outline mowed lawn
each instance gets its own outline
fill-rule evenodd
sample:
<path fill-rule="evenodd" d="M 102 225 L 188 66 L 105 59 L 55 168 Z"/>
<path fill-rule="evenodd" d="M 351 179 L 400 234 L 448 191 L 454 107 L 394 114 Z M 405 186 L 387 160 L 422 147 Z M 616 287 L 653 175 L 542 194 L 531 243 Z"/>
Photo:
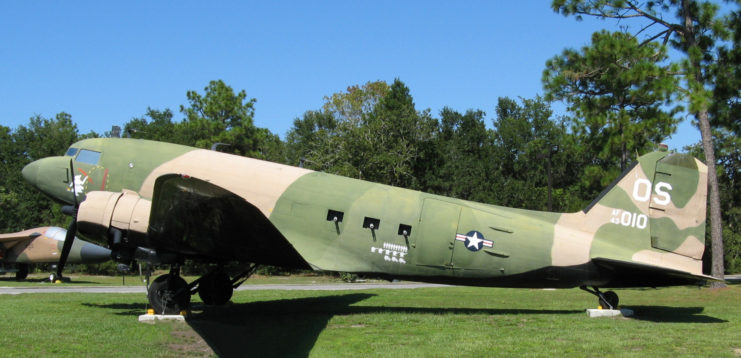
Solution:
<path fill-rule="evenodd" d="M 638 290 L 618 290 L 622 306 L 635 310 L 634 318 L 588 318 L 583 309 L 597 307 L 596 297 L 577 289 L 549 290 L 456 287 L 331 291 L 238 291 L 229 306 L 202 308 L 196 295 L 193 312 L 185 323 L 161 322 L 153 324 L 139 323 L 137 318 L 146 308 L 145 294 L 42 294 L 0 295 L 0 356 L 17 357 L 46 356 L 84 357 L 177 357 L 181 356 L 266 357 L 310 356 L 315 357 L 499 357 L 518 356 L 549 357 L 570 356 L 581 357 L 646 356 L 741 357 L 741 286 L 733 285 L 728 288 L 717 290 L 686 287 Z"/>

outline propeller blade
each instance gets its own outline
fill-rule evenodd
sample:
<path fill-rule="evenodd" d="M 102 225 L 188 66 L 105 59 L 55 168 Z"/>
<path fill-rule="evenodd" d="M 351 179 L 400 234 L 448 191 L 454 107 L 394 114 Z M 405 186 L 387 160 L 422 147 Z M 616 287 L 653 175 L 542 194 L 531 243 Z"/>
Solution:
<path fill-rule="evenodd" d="M 76 235 L 77 225 L 77 213 L 79 208 L 79 204 L 77 200 L 76 188 L 76 184 L 73 180 L 71 194 L 72 192 L 74 207 L 66 206 L 62 208 L 63 213 L 72 216 L 72 220 L 67 230 L 65 238 L 57 267 L 57 278 L 62 279 L 62 273 L 72 246 Z M 73 160 L 70 158 L 70 171 L 74 178 L 74 171 Z"/>
<path fill-rule="evenodd" d="M 70 171 L 72 179 L 72 190 L 71 190 L 73 198 L 73 201 L 75 209 L 79 208 L 79 204 L 77 201 L 76 186 L 74 170 L 73 161 L 74 160 L 70 159 Z M 75 220 L 76 218 L 76 213 L 75 215 Z"/>
<path fill-rule="evenodd" d="M 57 278 L 62 279 L 62 273 L 72 246 L 75 236 L 77 224 L 76 217 L 74 217 L 68 228 L 65 238 L 57 267 Z"/>

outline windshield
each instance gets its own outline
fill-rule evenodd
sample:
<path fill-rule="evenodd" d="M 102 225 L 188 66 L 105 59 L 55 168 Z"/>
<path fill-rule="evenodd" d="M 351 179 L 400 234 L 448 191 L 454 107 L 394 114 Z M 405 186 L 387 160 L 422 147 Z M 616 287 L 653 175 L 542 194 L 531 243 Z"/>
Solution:
<path fill-rule="evenodd" d="M 82 149 L 77 156 L 76 160 L 79 162 L 95 165 L 97 165 L 100 158 L 101 153 L 99 152 L 89 150 L 85 149 Z"/>
<path fill-rule="evenodd" d="M 78 149 L 79 148 L 70 147 L 66 153 L 65 152 L 65 156 L 73 156 L 77 153 Z"/>

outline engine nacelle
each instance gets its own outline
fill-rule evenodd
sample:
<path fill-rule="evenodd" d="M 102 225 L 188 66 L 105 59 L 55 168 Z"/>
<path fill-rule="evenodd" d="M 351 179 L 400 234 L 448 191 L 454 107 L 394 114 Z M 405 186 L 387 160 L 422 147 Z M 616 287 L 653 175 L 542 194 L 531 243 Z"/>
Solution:
<path fill-rule="evenodd" d="M 130 191 L 116 192 L 94 191 L 88 193 L 85 200 L 80 205 L 77 218 L 79 232 L 92 239 L 98 239 L 104 242 L 108 242 L 111 234 L 116 229 L 123 233 L 123 245 L 130 247 L 142 246 L 146 241 L 146 237 L 151 207 L 151 201 L 141 198 L 136 192 Z"/>

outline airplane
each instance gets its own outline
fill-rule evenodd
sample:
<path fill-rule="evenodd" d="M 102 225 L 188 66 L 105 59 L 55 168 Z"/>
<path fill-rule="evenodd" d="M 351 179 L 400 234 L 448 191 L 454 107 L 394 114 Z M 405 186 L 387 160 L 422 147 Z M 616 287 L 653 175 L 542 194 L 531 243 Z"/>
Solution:
<path fill-rule="evenodd" d="M 598 297 L 599 304 L 606 308 L 618 308 L 619 298 L 614 291 L 602 292 L 601 288 L 652 287 L 679 285 L 702 285 L 716 278 L 702 274 L 705 226 L 707 166 L 690 155 L 657 151 L 642 156 L 586 208 L 574 213 L 551 213 L 496 206 L 425 193 L 209 150 L 132 138 L 95 138 L 75 142 L 63 156 L 43 158 L 27 165 L 21 172 L 27 181 L 53 199 L 66 204 L 66 212 L 74 217 L 68 231 L 95 242 L 107 244 L 115 261 L 170 265 L 170 272 L 155 279 L 148 288 L 149 305 L 158 313 L 177 313 L 189 306 L 191 294 L 198 293 L 205 304 L 222 305 L 230 300 L 234 288 L 247 278 L 258 264 L 330 272 L 347 272 L 382 278 L 462 285 L 535 288 L 580 288 Z M 186 259 L 217 264 L 213 269 L 189 284 L 178 273 Z M 230 278 L 223 265 L 234 262 L 246 264 L 246 269 Z M 61 276 L 67 255 L 61 255 L 57 272 Z"/>
<path fill-rule="evenodd" d="M 57 227 L 40 227 L 14 233 L 0 234 L 0 265 L 3 272 L 16 272 L 15 279 L 22 280 L 28 276 L 29 264 L 42 263 L 58 263 L 68 230 Z M 110 251 L 106 248 L 78 239 L 73 242 L 69 252 L 68 261 L 72 263 L 100 263 L 110 260 Z M 51 274 L 50 279 L 53 283 L 56 279 L 56 274 Z"/>

